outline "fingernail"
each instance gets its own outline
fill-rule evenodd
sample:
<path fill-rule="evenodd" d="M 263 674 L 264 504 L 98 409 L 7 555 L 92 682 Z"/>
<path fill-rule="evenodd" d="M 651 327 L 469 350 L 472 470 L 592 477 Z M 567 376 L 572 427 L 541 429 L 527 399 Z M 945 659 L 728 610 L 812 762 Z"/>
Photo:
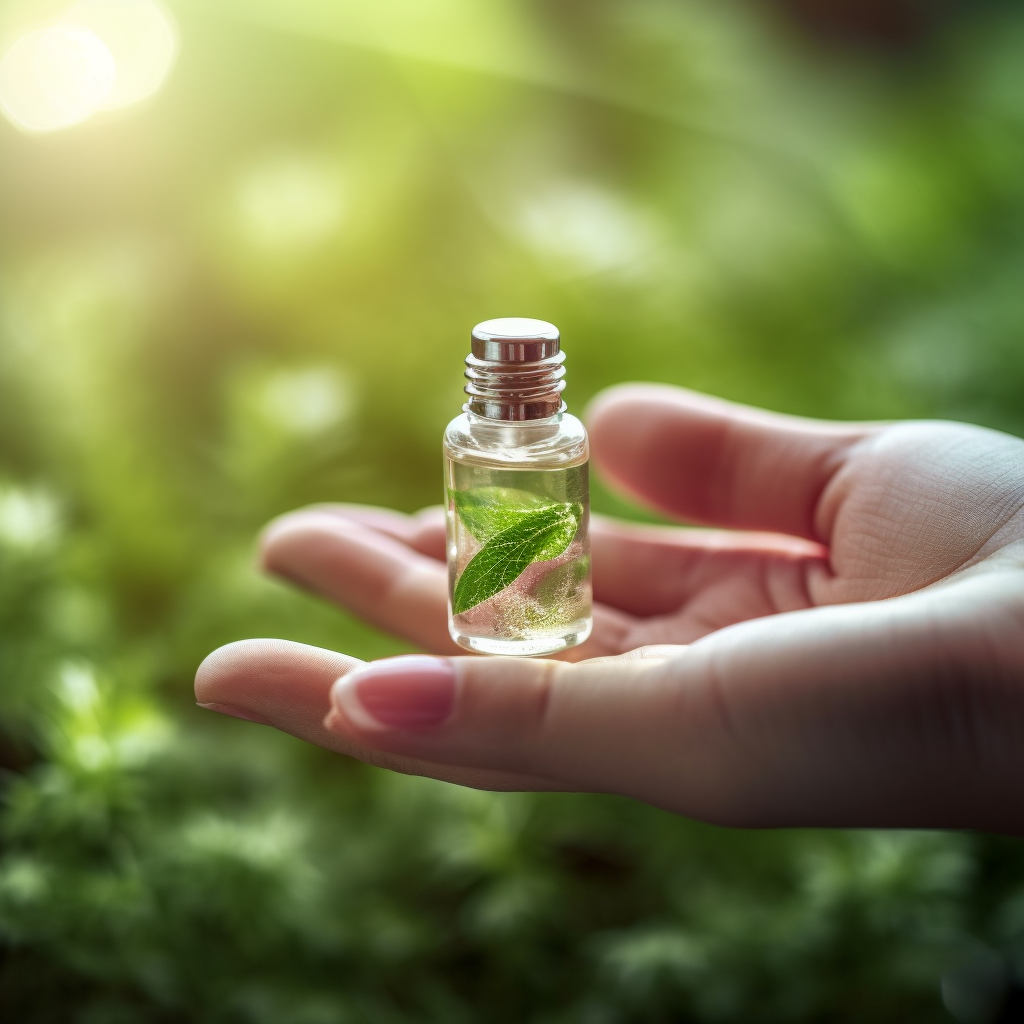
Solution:
<path fill-rule="evenodd" d="M 367 729 L 391 729 L 411 731 L 422 731 L 437 727 L 450 717 L 455 703 L 456 682 L 453 666 L 445 659 L 414 655 L 387 659 L 361 666 L 337 681 L 332 690 L 332 699 L 338 708 L 358 726 Z"/>
<path fill-rule="evenodd" d="M 213 711 L 222 714 L 260 724 L 267 725 L 274 725 L 269 720 L 259 715 L 245 709 L 231 705 L 216 703 L 202 703 L 197 702 L 198 707 Z"/>

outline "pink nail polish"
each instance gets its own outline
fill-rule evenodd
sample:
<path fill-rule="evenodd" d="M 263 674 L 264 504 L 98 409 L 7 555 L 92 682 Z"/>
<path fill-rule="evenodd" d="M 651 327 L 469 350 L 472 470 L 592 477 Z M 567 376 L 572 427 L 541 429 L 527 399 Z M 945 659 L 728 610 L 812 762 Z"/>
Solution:
<path fill-rule="evenodd" d="M 231 705 L 216 703 L 201 703 L 197 702 L 197 706 L 211 711 L 263 725 L 274 725 L 271 721 L 259 715 L 242 708 Z"/>
<path fill-rule="evenodd" d="M 456 683 L 453 667 L 446 659 L 415 655 L 387 659 L 358 668 L 336 683 L 332 695 L 335 702 L 356 724 L 364 728 L 401 730 L 417 732 L 437 727 L 449 718 L 454 708 Z"/>

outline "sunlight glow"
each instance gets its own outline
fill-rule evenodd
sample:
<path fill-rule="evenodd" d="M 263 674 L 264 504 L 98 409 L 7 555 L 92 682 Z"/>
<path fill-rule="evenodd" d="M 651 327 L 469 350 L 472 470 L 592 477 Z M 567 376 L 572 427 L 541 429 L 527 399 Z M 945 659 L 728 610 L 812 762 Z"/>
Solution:
<path fill-rule="evenodd" d="M 48 132 L 71 126 L 89 118 L 112 90 L 116 76 L 114 59 L 102 40 L 89 30 L 62 24 L 25 34 L 18 39 L 0 61 L 0 108 L 10 121 L 23 130 L 30 132 Z"/>
<path fill-rule="evenodd" d="M 100 111 L 115 109 L 144 100 L 160 87 L 173 63 L 177 47 L 177 30 L 169 13 L 154 0 L 81 0 L 66 11 L 58 23 L 28 31 L 19 36 L 0 58 L 0 110 L 17 128 L 30 133 L 51 132 L 81 123 Z"/>
<path fill-rule="evenodd" d="M 100 109 L 109 110 L 140 102 L 156 92 L 166 78 L 175 59 L 177 48 L 177 29 L 168 11 L 152 0 L 81 0 L 70 8 L 64 18 L 64 22 L 88 29 L 101 39 L 112 55 L 117 69 L 116 79 L 110 91 L 100 104 Z"/>

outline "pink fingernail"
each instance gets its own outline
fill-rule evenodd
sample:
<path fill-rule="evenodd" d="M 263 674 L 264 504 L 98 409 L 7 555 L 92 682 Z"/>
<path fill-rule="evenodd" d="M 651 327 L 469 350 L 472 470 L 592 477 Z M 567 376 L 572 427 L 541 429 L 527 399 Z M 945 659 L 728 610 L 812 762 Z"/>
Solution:
<path fill-rule="evenodd" d="M 446 659 L 414 655 L 387 659 L 359 667 L 335 683 L 331 694 L 335 704 L 356 724 L 364 728 L 421 731 L 437 727 L 449 718 L 454 708 L 456 683 L 453 667 Z"/>
<path fill-rule="evenodd" d="M 216 703 L 201 703 L 197 702 L 197 706 L 209 710 L 222 714 L 260 724 L 267 725 L 274 725 L 271 721 L 259 715 L 245 709 L 231 705 Z"/>

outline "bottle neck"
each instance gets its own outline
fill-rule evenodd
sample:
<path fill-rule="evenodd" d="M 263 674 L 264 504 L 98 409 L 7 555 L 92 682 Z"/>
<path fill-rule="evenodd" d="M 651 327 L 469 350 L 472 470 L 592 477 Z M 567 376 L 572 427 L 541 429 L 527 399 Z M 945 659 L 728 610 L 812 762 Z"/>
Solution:
<path fill-rule="evenodd" d="M 546 419 L 565 411 L 566 407 L 560 396 L 565 386 L 564 352 L 558 352 L 552 356 L 536 362 L 503 362 L 478 358 L 472 354 L 467 356 L 465 376 L 468 382 L 464 389 L 469 398 L 463 409 L 468 413 L 492 420 L 505 421 L 522 421 Z"/>

